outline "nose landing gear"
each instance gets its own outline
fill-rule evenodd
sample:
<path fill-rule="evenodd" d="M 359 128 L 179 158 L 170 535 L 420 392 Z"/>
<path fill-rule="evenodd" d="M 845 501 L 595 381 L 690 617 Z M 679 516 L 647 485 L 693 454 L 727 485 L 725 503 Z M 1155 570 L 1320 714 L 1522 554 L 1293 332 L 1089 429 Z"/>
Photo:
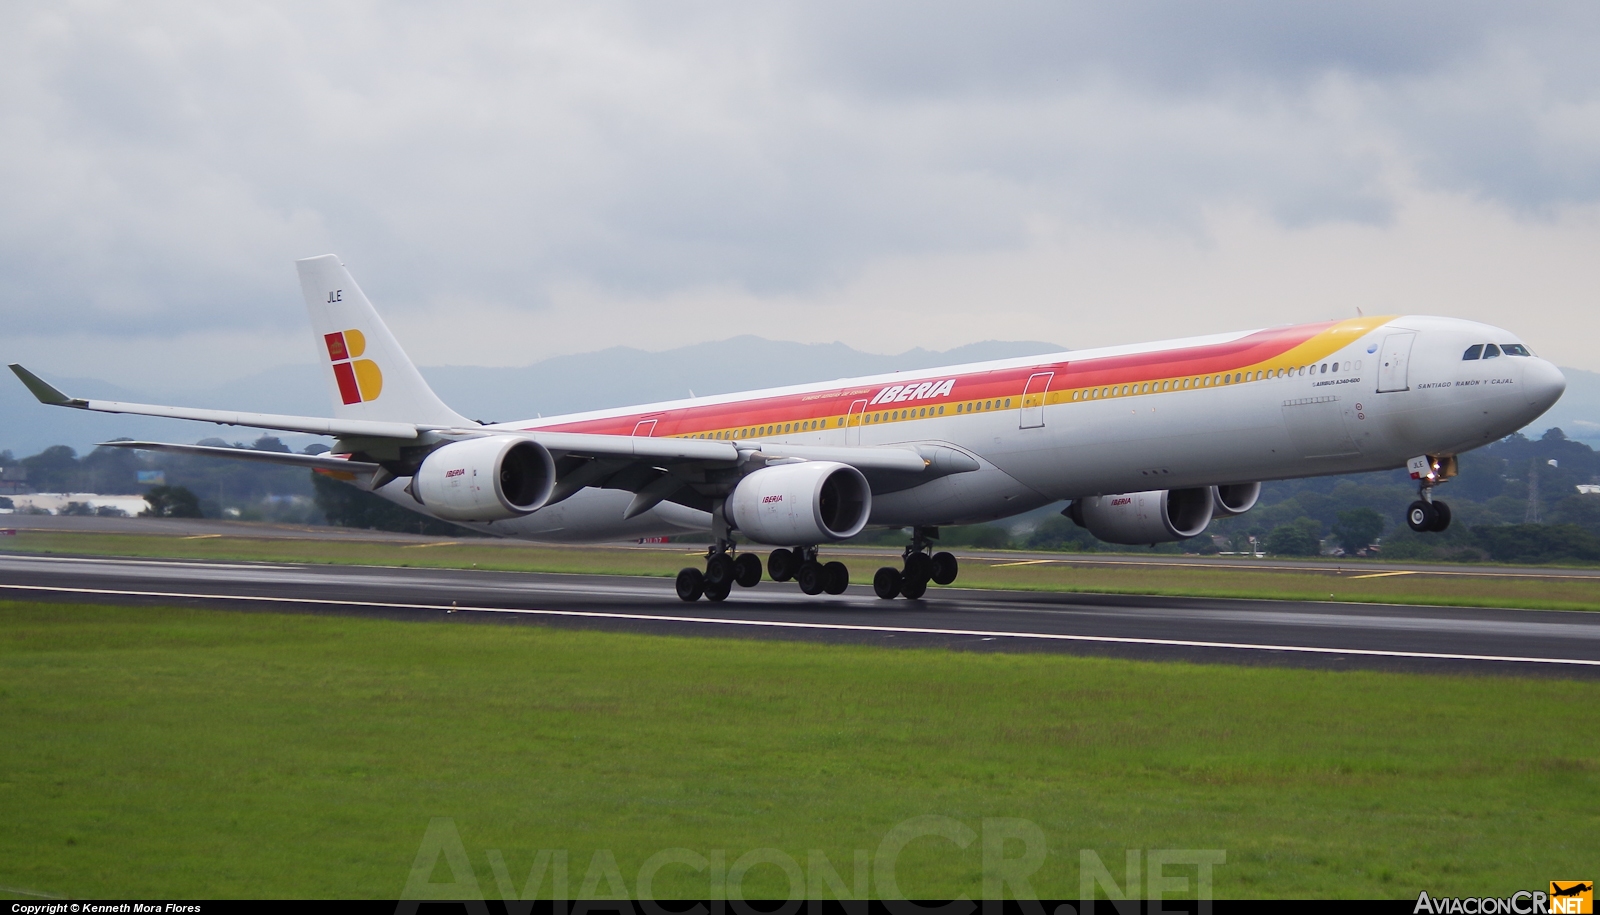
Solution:
<path fill-rule="evenodd" d="M 930 582 L 947 586 L 957 578 L 959 571 L 957 559 L 949 552 L 931 553 L 930 540 L 937 537 L 937 528 L 916 528 L 912 540 L 903 553 L 902 568 L 884 567 L 879 569 L 874 577 L 874 592 L 882 599 L 892 599 L 899 596 L 915 600 L 923 596 Z"/>
<path fill-rule="evenodd" d="M 1418 500 L 1411 503 L 1407 511 L 1407 524 L 1414 531 L 1420 533 L 1445 531 L 1451 523 L 1452 514 L 1448 505 L 1433 498 L 1433 488 L 1456 474 L 1456 464 L 1455 457 L 1435 458 L 1431 456 L 1421 456 L 1408 462 L 1412 477 L 1419 481 Z"/>
<path fill-rule="evenodd" d="M 1424 492 L 1422 497 L 1410 504 L 1407 513 L 1407 523 L 1412 530 L 1419 533 L 1432 532 L 1442 532 L 1449 527 L 1452 517 L 1451 511 L 1447 503 L 1431 499 L 1431 494 Z"/>

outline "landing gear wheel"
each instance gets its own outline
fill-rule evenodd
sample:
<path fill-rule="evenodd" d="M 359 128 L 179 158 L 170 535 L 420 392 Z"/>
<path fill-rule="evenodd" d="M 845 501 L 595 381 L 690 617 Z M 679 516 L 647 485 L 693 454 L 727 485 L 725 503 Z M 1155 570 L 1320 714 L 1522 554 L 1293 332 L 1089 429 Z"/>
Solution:
<path fill-rule="evenodd" d="M 691 567 L 682 569 L 678 574 L 676 580 L 676 592 L 680 599 L 687 602 L 692 602 L 698 600 L 704 592 L 704 577 L 700 570 Z"/>
<path fill-rule="evenodd" d="M 704 586 L 704 596 L 709 600 L 713 602 L 720 602 L 725 600 L 729 595 L 735 582 L 729 578 L 716 585 L 712 585 L 708 583 Z"/>
<path fill-rule="evenodd" d="M 1408 526 L 1414 531 L 1420 533 L 1434 531 L 1438 518 L 1438 514 L 1433 504 L 1419 500 L 1412 503 L 1408 508 L 1407 517 Z"/>
<path fill-rule="evenodd" d="M 931 578 L 934 583 L 940 585 L 948 585 L 954 582 L 958 575 L 958 564 L 956 558 L 949 552 L 934 553 L 931 559 Z"/>
<path fill-rule="evenodd" d="M 755 553 L 741 553 L 734 562 L 735 570 L 734 581 L 742 587 L 753 587 L 761 581 L 763 570 L 761 560 Z"/>
<path fill-rule="evenodd" d="M 933 569 L 933 560 L 924 552 L 913 552 L 906 556 L 904 563 L 904 573 L 907 578 L 917 577 L 926 579 L 931 577 Z"/>
<path fill-rule="evenodd" d="M 900 571 L 891 567 L 882 567 L 875 574 L 873 581 L 873 588 L 876 595 L 881 599 L 890 600 L 898 596 L 902 585 L 903 577 Z"/>
<path fill-rule="evenodd" d="M 794 576 L 799 564 L 796 560 L 795 554 L 789 550 L 780 548 L 775 550 L 769 555 L 767 563 L 767 571 L 770 578 L 776 582 L 787 582 Z"/>
<path fill-rule="evenodd" d="M 794 576 L 803 592 L 809 595 L 815 595 L 821 593 L 824 589 L 824 570 L 821 564 L 813 560 L 807 560 L 801 564 Z"/>
<path fill-rule="evenodd" d="M 824 590 L 831 595 L 842 594 L 849 586 L 849 572 L 847 567 L 841 562 L 834 561 L 826 563 L 823 567 L 823 574 Z"/>
<path fill-rule="evenodd" d="M 731 584 L 736 574 L 735 562 L 725 553 L 720 553 L 709 558 L 704 576 L 704 582 L 709 596 L 713 587 L 720 587 L 723 583 Z"/>
<path fill-rule="evenodd" d="M 901 583 L 901 595 L 907 599 L 915 600 L 921 598 L 926 591 L 929 579 L 918 576 L 916 577 L 908 577 Z"/>
<path fill-rule="evenodd" d="M 1449 526 L 1452 519 L 1452 514 L 1448 504 L 1435 500 L 1432 504 L 1436 516 L 1433 526 L 1429 529 L 1435 532 L 1444 532 Z"/>

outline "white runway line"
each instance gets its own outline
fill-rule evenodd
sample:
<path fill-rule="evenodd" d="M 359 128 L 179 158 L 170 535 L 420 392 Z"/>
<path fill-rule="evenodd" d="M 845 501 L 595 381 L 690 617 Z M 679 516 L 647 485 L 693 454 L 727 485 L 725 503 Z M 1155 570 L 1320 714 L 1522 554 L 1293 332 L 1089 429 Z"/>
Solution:
<path fill-rule="evenodd" d="M 10 584 L 0 584 L 0 589 L 88 595 L 146 597 L 436 611 L 475 612 L 539 616 L 803 630 L 1041 640 L 1063 642 L 1288 652 L 1309 654 L 1484 662 L 1499 662 L 1600 667 L 1600 660 L 1519 656 L 1507 656 L 1288 645 L 1010 631 L 716 618 L 594 611 L 531 609 L 379 602 L 333 599 L 87 588 Z"/>

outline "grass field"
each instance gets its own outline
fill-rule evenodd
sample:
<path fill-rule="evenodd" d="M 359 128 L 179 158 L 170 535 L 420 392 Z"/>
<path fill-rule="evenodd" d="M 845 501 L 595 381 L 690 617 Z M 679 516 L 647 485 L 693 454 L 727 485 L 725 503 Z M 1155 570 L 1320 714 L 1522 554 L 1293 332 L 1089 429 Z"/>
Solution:
<path fill-rule="evenodd" d="M 1062 561 L 965 560 L 959 582 L 962 587 L 1110 593 L 1125 593 L 1573 610 L 1600 610 L 1600 577 L 1564 577 L 1561 569 L 1528 569 L 1523 576 L 1497 575 L 1465 568 L 1443 569 L 1420 574 L 1375 573 L 1356 562 L 1315 571 L 1269 569 L 1241 560 L 1240 567 L 1104 564 L 1086 564 L 1085 557 L 1063 554 Z M 25 532 L 4 541 L 4 549 L 17 552 L 455 568 L 659 576 L 672 576 L 685 565 L 698 564 L 699 550 L 690 546 L 637 549 L 550 546 L 469 540 L 411 544 L 207 536 L 195 537 L 64 532 Z M 832 552 L 850 565 L 854 584 L 868 586 L 875 568 L 890 561 L 887 555 L 868 556 L 843 549 Z"/>
<path fill-rule="evenodd" d="M 1218 897 L 1501 894 L 1591 872 L 1600 856 L 1600 731 L 1592 726 L 1600 684 L 1560 680 L 1329 672 L 716 639 L 665 638 L 463 622 L 418 623 L 200 610 L 0 603 L 0 886 L 82 897 L 392 897 L 402 892 L 431 817 L 450 817 L 477 881 L 495 899 L 494 851 L 518 889 L 540 849 L 567 850 L 572 891 L 608 850 L 630 894 L 642 861 L 673 846 L 734 863 L 754 849 L 777 849 L 808 869 L 816 849 L 850 882 L 856 849 L 875 855 L 888 831 L 914 816 L 945 816 L 981 834 L 987 818 L 1023 818 L 1039 828 L 1049 851 L 1031 880 L 1040 895 L 1077 897 L 1080 850 L 1094 850 L 1120 881 L 1125 850 L 1214 849 L 1227 855 L 1214 871 Z M 912 898 L 982 892 L 982 844 L 920 838 L 897 859 L 897 882 Z M 655 878 L 656 896 L 707 896 L 709 876 L 673 865 Z M 763 863 L 744 875 L 745 896 L 787 895 L 784 871 Z M 452 879 L 443 859 L 431 879 Z"/>

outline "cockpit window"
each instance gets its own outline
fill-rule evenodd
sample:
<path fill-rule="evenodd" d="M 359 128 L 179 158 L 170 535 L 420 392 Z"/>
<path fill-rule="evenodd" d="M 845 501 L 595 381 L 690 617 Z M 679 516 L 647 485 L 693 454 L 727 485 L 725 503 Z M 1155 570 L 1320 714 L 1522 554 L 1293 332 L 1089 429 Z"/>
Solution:
<path fill-rule="evenodd" d="M 1486 344 L 1484 349 L 1483 358 L 1485 359 L 1496 358 L 1501 354 L 1499 348 L 1493 344 Z"/>
<path fill-rule="evenodd" d="M 1481 358 L 1484 347 L 1481 343 L 1470 347 L 1466 350 L 1462 358 L 1465 361 L 1477 360 Z"/>
<path fill-rule="evenodd" d="M 1518 356 L 1532 356 L 1531 352 L 1522 344 L 1504 344 L 1499 347 L 1505 355 Z"/>

